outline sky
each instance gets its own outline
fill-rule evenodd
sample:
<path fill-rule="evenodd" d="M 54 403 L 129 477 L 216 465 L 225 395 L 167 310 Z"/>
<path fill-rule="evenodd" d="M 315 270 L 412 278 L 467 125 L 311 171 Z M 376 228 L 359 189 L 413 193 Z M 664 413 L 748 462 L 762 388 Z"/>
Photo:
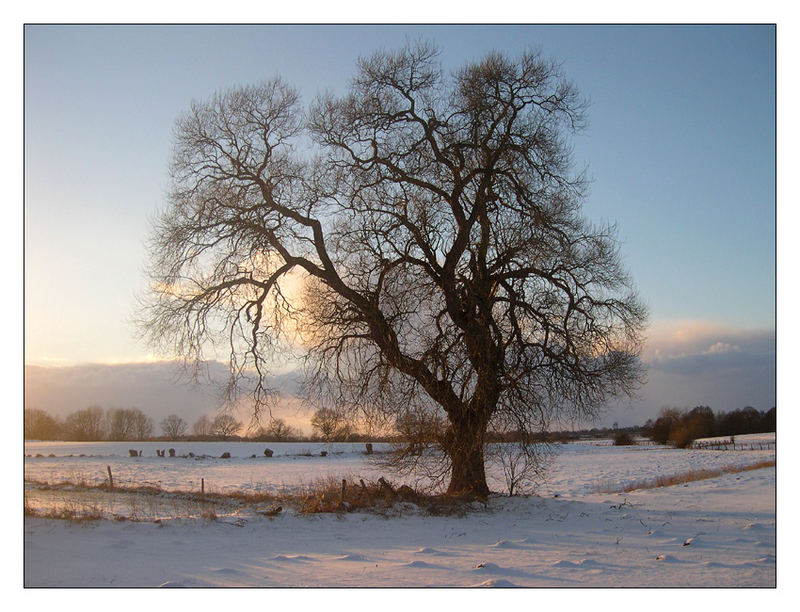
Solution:
<path fill-rule="evenodd" d="M 344 92 L 358 57 L 421 37 L 439 44 L 444 67 L 452 70 L 495 49 L 515 56 L 531 47 L 563 62 L 563 71 L 590 101 L 588 130 L 573 139 L 575 166 L 586 169 L 593 182 L 583 210 L 589 219 L 617 223 L 622 257 L 651 313 L 645 357 L 650 379 L 636 400 L 611 407 L 603 422 L 640 423 L 666 405 L 709 405 L 719 411 L 751 405 L 765 411 L 775 404 L 776 277 L 775 106 L 775 28 L 767 26 L 26 26 L 24 42 L 24 166 L 25 364 L 36 368 L 71 368 L 74 387 L 85 390 L 74 402 L 90 401 L 91 388 L 78 374 L 89 364 L 128 366 L 157 359 L 134 335 L 135 294 L 144 288 L 148 222 L 164 203 L 173 121 L 195 100 L 205 99 L 216 91 L 281 75 L 309 101 L 320 91 Z M 26 386 L 28 400 L 39 392 Z"/>

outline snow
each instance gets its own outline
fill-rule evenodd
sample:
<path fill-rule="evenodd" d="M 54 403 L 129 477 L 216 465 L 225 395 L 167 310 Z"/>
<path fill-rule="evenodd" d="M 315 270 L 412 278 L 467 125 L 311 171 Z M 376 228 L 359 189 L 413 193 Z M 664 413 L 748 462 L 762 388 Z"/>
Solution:
<path fill-rule="evenodd" d="M 478 507 L 464 516 L 427 516 L 407 502 L 380 513 L 302 516 L 288 508 L 272 519 L 258 513 L 256 508 L 236 506 L 217 512 L 217 519 L 188 518 L 165 503 L 146 510 L 159 520 L 70 522 L 29 517 L 25 519 L 25 586 L 153 586 L 176 587 L 227 586 L 531 587 L 684 586 L 774 586 L 776 581 L 775 467 L 748 471 L 666 487 L 618 494 L 597 493 L 597 487 L 693 470 L 754 463 L 775 457 L 775 451 L 677 450 L 654 446 L 620 447 L 598 446 L 588 442 L 562 445 L 546 484 L 533 497 L 492 496 L 485 507 Z M 153 450 L 171 445 L 148 443 L 25 443 L 25 478 L 56 481 L 78 477 L 101 483 L 109 464 L 117 484 L 158 484 L 164 488 L 185 489 L 202 478 L 215 489 L 276 490 L 310 483 L 322 476 L 377 478 L 380 472 L 363 453 L 363 445 L 196 444 L 172 445 L 180 455 L 195 452 L 196 458 L 158 458 Z M 502 479 L 490 471 L 490 488 L 502 491 Z M 46 505 L 46 496 L 32 489 L 25 492 Z M 143 457 L 128 458 L 127 448 L 143 449 Z M 265 446 L 276 451 L 272 459 L 262 456 Z M 233 457 L 227 460 L 217 458 L 227 450 Z"/>

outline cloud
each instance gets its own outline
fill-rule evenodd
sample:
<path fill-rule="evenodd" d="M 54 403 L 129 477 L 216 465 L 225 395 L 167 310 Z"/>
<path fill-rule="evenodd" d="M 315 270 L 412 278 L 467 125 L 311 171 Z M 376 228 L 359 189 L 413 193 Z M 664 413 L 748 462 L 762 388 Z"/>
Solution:
<path fill-rule="evenodd" d="M 608 406 L 599 424 L 637 425 L 655 416 L 664 405 L 685 407 L 708 405 L 718 411 L 728 411 L 750 405 L 765 411 L 776 404 L 775 331 L 737 329 L 700 322 L 682 322 L 660 323 L 651 329 L 642 359 L 648 367 L 648 381 L 636 399 Z M 219 386 L 207 381 L 194 385 L 179 376 L 175 364 L 170 362 L 145 362 L 122 364 L 97 364 L 55 367 L 25 366 L 25 406 L 44 409 L 60 417 L 93 404 L 109 407 L 136 407 L 152 417 L 156 424 L 170 413 L 178 414 L 191 424 L 203 414 L 214 414 L 221 404 Z M 291 371 L 272 378 L 269 382 L 284 394 L 274 414 L 293 426 L 309 431 L 310 411 L 295 397 L 300 377 L 297 371 Z M 207 378 L 224 383 L 228 368 L 220 362 L 208 362 Z M 238 413 L 241 420 L 250 420 L 246 404 Z"/>
<path fill-rule="evenodd" d="M 739 330 L 704 324 L 700 322 L 688 323 L 683 322 L 660 326 L 652 333 L 643 357 L 651 371 L 660 371 L 692 377 L 712 374 L 719 375 L 744 371 L 769 370 L 774 376 L 776 355 L 775 346 L 775 332 L 771 330 Z"/>
<path fill-rule="evenodd" d="M 221 387 L 227 376 L 227 366 L 218 362 L 207 362 L 203 378 L 194 384 L 173 361 L 117 364 L 89 364 L 56 367 L 33 365 L 25 365 L 25 407 L 39 408 L 62 418 L 74 411 L 98 404 L 104 408 L 119 407 L 136 407 L 152 418 L 156 425 L 169 414 L 176 414 L 192 425 L 202 414 L 213 415 L 223 406 Z M 274 416 L 284 418 L 289 424 L 306 429 L 308 418 L 305 409 L 296 397 L 299 377 L 296 372 L 288 372 L 273 377 L 267 382 L 284 396 L 278 404 Z M 249 422 L 249 406 L 244 402 L 239 408 L 238 417 L 245 422 Z"/>
<path fill-rule="evenodd" d="M 733 345 L 723 342 L 717 342 L 710 347 L 705 353 L 708 354 L 720 354 L 732 352 L 736 352 L 740 350 L 738 346 Z"/>
<path fill-rule="evenodd" d="M 624 400 L 615 405 L 609 405 L 602 421 L 607 424 L 617 421 L 622 425 L 636 425 L 656 416 L 663 406 L 690 407 L 706 404 L 716 411 L 729 411 L 749 405 L 763 411 L 776 405 L 776 335 L 774 330 L 737 329 L 698 321 L 657 322 L 649 331 L 648 340 L 642 358 L 648 369 L 647 382 L 633 401 Z"/>

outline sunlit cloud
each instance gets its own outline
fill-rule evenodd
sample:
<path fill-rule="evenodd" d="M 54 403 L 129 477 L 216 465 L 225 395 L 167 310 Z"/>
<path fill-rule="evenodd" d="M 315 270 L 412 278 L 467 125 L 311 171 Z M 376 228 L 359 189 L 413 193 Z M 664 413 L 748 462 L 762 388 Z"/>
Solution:
<path fill-rule="evenodd" d="M 755 368 L 774 367 L 775 355 L 775 331 L 766 329 L 756 330 L 735 329 L 699 321 L 682 321 L 678 322 L 664 322 L 654 327 L 649 336 L 643 358 L 651 370 L 663 370 L 690 375 L 711 370 L 743 368 Z"/>

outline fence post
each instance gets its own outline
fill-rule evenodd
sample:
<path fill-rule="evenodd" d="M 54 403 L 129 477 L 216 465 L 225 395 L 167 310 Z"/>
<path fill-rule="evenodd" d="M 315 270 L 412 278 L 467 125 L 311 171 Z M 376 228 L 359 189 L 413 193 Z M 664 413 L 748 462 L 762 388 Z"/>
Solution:
<path fill-rule="evenodd" d="M 109 488 L 113 490 L 113 479 L 112 472 L 110 466 L 111 465 L 107 465 L 107 470 L 109 478 Z"/>
<path fill-rule="evenodd" d="M 204 497 L 204 480 L 205 479 L 201 478 L 201 496 Z"/>
<path fill-rule="evenodd" d="M 345 501 L 346 481 L 346 479 L 343 479 L 341 485 L 341 504 L 343 505 Z"/>

